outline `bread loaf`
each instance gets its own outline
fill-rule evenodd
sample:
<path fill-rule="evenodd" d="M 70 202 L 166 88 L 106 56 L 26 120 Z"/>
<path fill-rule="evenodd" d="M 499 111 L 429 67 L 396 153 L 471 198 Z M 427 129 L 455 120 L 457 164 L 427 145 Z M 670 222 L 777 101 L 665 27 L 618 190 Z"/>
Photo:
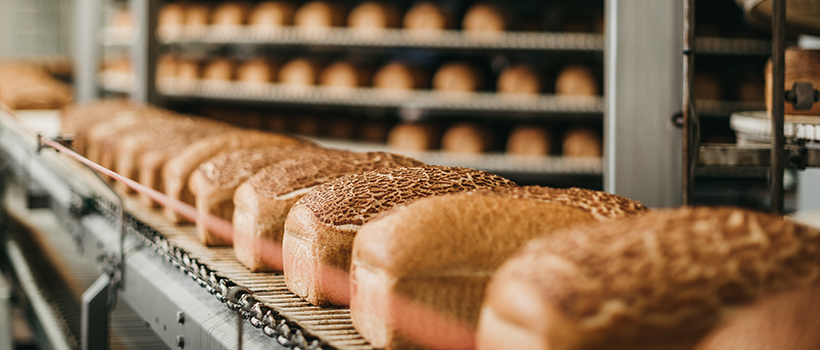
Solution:
<path fill-rule="evenodd" d="M 347 305 L 349 301 L 349 286 L 346 278 L 338 280 L 331 277 L 323 279 L 325 269 L 333 269 L 346 274 L 350 266 L 352 244 L 356 233 L 362 225 L 388 209 L 427 196 L 495 187 L 514 186 L 512 181 L 490 173 L 463 168 L 436 166 L 420 166 L 377 170 L 355 175 L 348 175 L 316 187 L 294 204 L 286 220 L 283 242 L 283 258 L 285 278 L 288 289 L 315 305 Z"/>
<path fill-rule="evenodd" d="M 88 130 L 99 123 L 109 120 L 119 113 L 137 108 L 135 104 L 126 99 L 117 99 L 96 100 L 69 106 L 62 110 L 60 115 L 61 123 L 61 134 L 66 135 L 73 135 L 74 139 L 72 143 L 73 148 L 80 154 L 85 154 L 86 137 Z"/>
<path fill-rule="evenodd" d="M 239 65 L 236 69 L 236 78 L 238 81 L 250 83 L 269 83 L 275 80 L 278 66 L 275 63 L 268 59 L 260 57 L 248 60 Z"/>
<path fill-rule="evenodd" d="M 245 24 L 247 15 L 250 8 L 250 4 L 243 2 L 222 2 L 214 8 L 211 14 L 211 24 L 219 26 L 239 26 Z"/>
<path fill-rule="evenodd" d="M 187 89 L 192 88 L 196 85 L 197 81 L 200 77 L 200 67 L 199 62 L 193 59 L 180 59 L 177 63 L 177 81 L 181 88 Z"/>
<path fill-rule="evenodd" d="M 475 124 L 469 123 L 457 123 L 446 130 L 442 138 L 441 145 L 442 150 L 446 152 L 470 154 L 480 154 L 488 151 L 494 146 L 494 136 L 490 130 Z"/>
<path fill-rule="evenodd" d="M 378 29 L 393 28 L 398 26 L 401 18 L 399 11 L 392 5 L 380 2 L 372 1 L 367 1 L 358 5 L 352 10 L 348 16 L 347 23 L 350 28 L 361 29 Z"/>
<path fill-rule="evenodd" d="M 434 90 L 445 92 L 472 92 L 478 90 L 482 87 L 483 81 L 481 72 L 474 66 L 465 62 L 453 62 L 442 65 L 433 77 L 432 85 Z"/>
<path fill-rule="evenodd" d="M 508 139 L 506 149 L 507 154 L 516 155 L 545 156 L 551 154 L 552 137 L 548 130 L 542 127 L 522 125 L 514 128 Z"/>
<path fill-rule="evenodd" d="M 429 31 L 437 31 L 451 28 L 454 21 L 451 14 L 442 7 L 434 3 L 425 1 L 414 4 L 405 15 L 403 21 L 403 25 L 405 29 Z"/>
<path fill-rule="evenodd" d="M 296 86 L 304 86 L 315 85 L 318 79 L 320 67 L 319 63 L 314 60 L 303 58 L 297 58 L 288 62 L 282 66 L 279 72 L 279 83 Z"/>
<path fill-rule="evenodd" d="M 143 110 L 137 109 L 120 112 L 115 115 L 109 120 L 95 125 L 89 129 L 85 137 L 84 156 L 90 160 L 110 169 L 112 167 L 113 157 L 111 157 L 112 149 L 121 136 L 123 134 L 141 126 L 154 122 L 153 118 L 158 116 L 148 113 L 144 113 L 144 106 Z"/>
<path fill-rule="evenodd" d="M 547 235 L 556 230 L 596 220 L 607 220 L 646 211 L 642 205 L 627 199 L 601 192 L 577 189 L 563 190 L 532 186 L 499 188 L 468 193 L 425 198 L 387 212 L 362 226 L 355 238 L 351 268 L 351 316 L 357 330 L 376 348 L 395 349 L 429 347 L 428 339 L 435 339 L 435 347 L 451 349 L 471 349 L 475 345 L 473 337 L 465 337 L 403 312 L 401 303 L 410 303 L 448 317 L 464 326 L 476 329 L 485 287 L 494 271 L 530 239 Z"/>
<path fill-rule="evenodd" d="M 184 5 L 180 3 L 167 3 L 160 8 L 157 21 L 158 25 L 158 30 L 162 31 L 177 30 L 183 26 L 185 22 L 185 12 L 186 10 Z"/>
<path fill-rule="evenodd" d="M 588 128 L 578 127 L 566 131 L 564 135 L 562 148 L 564 157 L 602 157 L 602 145 L 601 136 L 598 132 Z"/>
<path fill-rule="evenodd" d="M 516 65 L 508 68 L 503 71 L 500 76 L 497 83 L 497 92 L 505 94 L 537 94 L 541 92 L 542 86 L 537 72 L 532 67 L 525 65 Z"/>
<path fill-rule="evenodd" d="M 190 3 L 185 5 L 184 25 L 187 30 L 192 30 L 196 31 L 204 29 L 205 26 L 209 24 L 210 14 L 211 10 L 208 5 L 200 3 Z"/>
<path fill-rule="evenodd" d="M 464 30 L 469 32 L 491 33 L 496 33 L 505 31 L 509 25 L 508 25 L 506 17 L 501 8 L 493 4 L 485 3 L 476 3 L 467 10 L 464 17 L 462 26 Z"/>
<path fill-rule="evenodd" d="M 598 84 L 591 70 L 587 67 L 576 65 L 571 65 L 561 70 L 558 74 L 556 80 L 556 94 L 563 95 L 594 96 L 599 94 Z"/>
<path fill-rule="evenodd" d="M 194 198 L 187 185 L 191 175 L 202 162 L 218 154 L 244 148 L 255 148 L 275 146 L 294 146 L 303 145 L 307 142 L 282 135 L 255 131 L 241 130 L 199 140 L 186 147 L 183 151 L 169 159 L 162 168 L 162 181 L 164 188 L 164 193 L 171 198 L 195 206 Z M 182 222 L 180 216 L 169 207 L 165 207 L 165 215 L 175 223 Z"/>
<path fill-rule="evenodd" d="M 387 143 L 390 147 L 398 150 L 411 151 L 423 151 L 437 147 L 438 143 L 438 137 L 439 133 L 436 127 L 430 124 L 418 123 L 405 123 L 394 126 L 387 137 Z"/>
<path fill-rule="evenodd" d="M 319 84 L 323 86 L 347 88 L 369 86 L 371 76 L 370 71 L 363 67 L 358 66 L 350 62 L 344 61 L 338 61 L 326 66 L 319 75 Z"/>
<path fill-rule="evenodd" d="M 236 64 L 234 60 L 227 58 L 217 58 L 212 60 L 205 66 L 202 79 L 211 80 L 229 81 L 233 79 L 235 71 Z"/>
<path fill-rule="evenodd" d="M 323 1 L 311 1 L 301 6 L 296 12 L 294 16 L 294 26 L 311 29 L 343 26 L 345 19 L 345 12 L 341 7 L 334 3 Z"/>
<path fill-rule="evenodd" d="M 820 50 L 807 50 L 794 47 L 786 48 L 785 55 L 785 90 L 791 90 L 795 81 L 807 81 L 812 83 L 814 90 L 820 90 Z M 772 105 L 771 101 L 772 79 L 771 59 L 767 61 L 765 70 L 766 84 L 766 94 L 765 94 L 767 110 L 771 116 Z M 785 114 L 798 115 L 820 115 L 820 103 L 815 102 L 810 110 L 799 111 L 794 109 L 791 103 L 785 102 Z"/>
<path fill-rule="evenodd" d="M 429 84 L 429 79 L 426 73 L 421 68 L 400 62 L 391 62 L 378 70 L 373 77 L 373 87 L 381 89 L 402 90 L 425 89 Z"/>
<path fill-rule="evenodd" d="M 265 1 L 259 3 L 250 10 L 248 17 L 248 24 L 258 29 L 264 29 L 277 28 L 293 24 L 293 18 L 295 10 L 294 4 L 288 1 Z"/>
<path fill-rule="evenodd" d="M 313 149 L 309 151 L 294 154 L 292 158 L 266 167 L 239 186 L 233 199 L 235 207 L 233 221 L 235 229 L 234 247 L 238 260 L 253 271 L 283 271 L 281 256 L 273 256 L 264 244 L 260 244 L 260 240 L 281 245 L 284 232 L 284 224 L 291 206 L 314 187 L 342 176 L 378 169 L 421 165 L 421 163 L 412 159 L 388 153 L 377 152 L 361 153 L 327 149 Z"/>
<path fill-rule="evenodd" d="M 174 55 L 170 54 L 163 54 L 157 59 L 156 70 L 155 72 L 157 81 L 168 78 L 176 78 L 178 75 L 178 57 Z"/>
<path fill-rule="evenodd" d="M 628 218 L 571 229 L 532 241 L 497 271 L 487 289 L 478 327 L 477 349 L 517 348 L 522 349 L 690 349 L 719 318 L 725 311 L 772 292 L 812 284 L 820 278 L 820 231 L 775 216 L 738 209 L 724 208 L 683 208 L 656 212 Z"/>
<path fill-rule="evenodd" d="M 278 147 L 256 148 L 241 149 L 217 155 L 200 164 L 191 176 L 188 185 L 191 194 L 195 197 L 196 207 L 200 217 L 212 215 L 231 222 L 234 211 L 233 195 L 241 183 L 266 166 L 289 158 L 314 146 L 308 145 L 304 147 L 289 145 Z M 233 243 L 232 238 L 212 232 L 200 222 L 197 222 L 197 232 L 202 243 L 208 246 L 229 246 Z"/>
<path fill-rule="evenodd" d="M 820 323 L 817 319 L 817 315 L 820 310 L 820 287 L 814 286 L 768 296 L 750 306 L 743 308 L 732 315 L 713 330 L 709 334 L 695 349 L 700 350 L 761 349 L 780 349 L 803 350 L 820 349 Z"/>
<path fill-rule="evenodd" d="M 0 102 L 4 103 L 9 109 L 60 109 L 72 101 L 73 95 L 71 87 L 55 78 L 42 67 L 28 62 L 9 62 L 0 64 Z"/>

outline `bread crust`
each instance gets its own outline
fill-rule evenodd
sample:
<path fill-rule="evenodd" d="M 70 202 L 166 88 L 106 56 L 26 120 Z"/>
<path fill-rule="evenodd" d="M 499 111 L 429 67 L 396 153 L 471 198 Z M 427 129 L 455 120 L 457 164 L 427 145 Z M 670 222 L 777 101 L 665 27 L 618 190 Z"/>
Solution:
<path fill-rule="evenodd" d="M 422 163 L 410 158 L 383 152 L 356 153 L 347 151 L 324 149 L 315 149 L 294 155 L 291 159 L 281 161 L 264 168 L 240 185 L 232 199 L 235 207 L 233 215 L 235 240 L 234 245 L 237 258 L 252 271 L 283 271 L 282 257 L 271 257 L 265 246 L 259 244 L 259 239 L 276 244 L 282 244 L 285 221 L 292 206 L 312 188 L 345 175 L 350 175 L 382 168 L 423 165 Z"/>
<path fill-rule="evenodd" d="M 316 305 L 345 305 L 350 301 L 343 297 L 350 291 L 347 283 L 340 283 L 332 289 L 322 289 L 328 286 L 325 281 L 317 280 L 317 275 L 312 275 L 301 266 L 310 266 L 303 260 L 308 252 L 314 256 L 308 256 L 317 270 L 332 269 L 346 273 L 350 265 L 352 243 L 356 233 L 363 224 L 390 208 L 424 197 L 486 188 L 516 186 L 512 181 L 490 173 L 464 168 L 436 166 L 420 166 L 377 170 L 355 175 L 348 175 L 316 187 L 298 201 L 291 210 L 286 221 L 283 243 L 283 258 L 286 284 L 290 290 Z"/>
<path fill-rule="evenodd" d="M 820 275 L 820 231 L 775 216 L 732 208 L 682 208 L 660 211 L 616 221 L 579 227 L 534 240 L 500 268 L 489 287 L 484 305 L 508 324 L 519 328 L 520 332 L 541 339 L 550 349 L 554 348 L 553 327 L 561 327 L 563 338 L 560 342 L 563 349 L 613 349 L 641 348 L 658 349 L 691 348 L 727 310 L 772 292 L 816 283 Z M 481 320 L 478 339 L 496 345 L 502 335 L 493 331 L 498 323 Z M 537 297 L 529 304 L 543 307 L 533 312 L 515 312 L 523 309 L 513 302 L 524 294 Z M 511 284 L 528 291 L 524 293 L 511 289 Z M 486 347 L 479 343 L 478 349 L 489 349 L 491 345 Z"/>

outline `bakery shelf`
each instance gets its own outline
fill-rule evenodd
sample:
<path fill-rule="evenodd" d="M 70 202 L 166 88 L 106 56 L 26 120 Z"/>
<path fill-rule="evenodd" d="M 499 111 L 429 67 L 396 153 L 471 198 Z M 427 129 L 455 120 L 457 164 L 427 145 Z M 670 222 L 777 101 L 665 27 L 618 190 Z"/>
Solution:
<path fill-rule="evenodd" d="M 706 116 L 729 116 L 736 112 L 749 111 L 765 109 L 765 103 L 762 101 L 736 101 L 714 100 L 699 100 L 696 101 L 696 106 L 698 114 Z"/>
<path fill-rule="evenodd" d="M 262 30 L 246 26 L 230 27 L 208 26 L 203 28 L 182 28 L 175 30 L 168 28 L 158 28 L 157 33 L 158 41 L 163 44 L 231 44 L 280 45 L 314 45 L 344 47 L 359 47 L 465 49 L 541 50 L 578 51 L 602 51 L 604 46 L 603 36 L 599 34 L 543 32 L 508 32 L 493 34 L 473 34 L 466 32 L 451 30 L 433 32 L 396 29 L 387 29 L 375 31 L 363 31 L 345 28 L 309 29 L 287 27 L 271 30 Z"/>
<path fill-rule="evenodd" d="M 316 86 L 291 86 L 279 84 L 252 84 L 237 82 L 215 81 L 181 81 L 167 78 L 157 84 L 157 91 L 168 97 L 209 99 L 231 101 L 343 106 L 392 108 L 446 111 L 503 112 L 582 114 L 603 114 L 604 105 L 602 97 L 584 97 L 545 95 L 523 96 L 510 96 L 493 93 L 444 93 L 422 90 L 400 92 L 367 88 L 332 88 Z"/>
<path fill-rule="evenodd" d="M 566 176 L 580 175 L 595 176 L 602 176 L 602 158 L 569 158 L 557 156 L 512 156 L 501 153 L 469 154 L 461 154 L 436 151 L 414 152 L 398 150 L 379 144 L 321 139 L 312 139 L 322 146 L 336 148 L 349 149 L 355 151 L 381 151 L 392 152 L 415 158 L 425 163 L 434 165 L 457 166 L 505 174 L 524 174 Z"/>
<path fill-rule="evenodd" d="M 756 39 L 734 38 L 710 37 L 696 37 L 695 47 L 696 53 L 703 54 L 730 55 L 755 55 L 766 56 L 771 54 L 772 44 L 770 40 Z"/>
<path fill-rule="evenodd" d="M 105 46 L 129 46 L 133 44 L 135 39 L 134 32 L 134 28 L 130 27 L 103 27 L 100 33 L 100 39 L 101 43 Z"/>
<path fill-rule="evenodd" d="M 100 86 L 104 91 L 116 93 L 131 93 L 133 89 L 133 75 L 125 73 L 113 72 L 107 72 L 103 71 L 98 74 L 97 78 Z"/>

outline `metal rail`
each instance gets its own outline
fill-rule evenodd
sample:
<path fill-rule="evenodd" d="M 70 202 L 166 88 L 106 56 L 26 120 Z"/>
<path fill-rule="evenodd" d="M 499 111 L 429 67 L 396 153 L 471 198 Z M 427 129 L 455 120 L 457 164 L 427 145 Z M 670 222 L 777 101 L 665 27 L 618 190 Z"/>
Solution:
<path fill-rule="evenodd" d="M 783 197 L 783 179 L 784 173 L 783 152 L 785 139 L 784 132 L 785 92 L 785 40 L 786 0 L 772 0 L 772 17 L 772 89 L 771 93 L 772 107 L 771 121 L 772 125 L 771 162 L 771 186 L 770 190 L 771 204 L 771 213 L 779 215 L 783 214 L 784 195 Z"/>

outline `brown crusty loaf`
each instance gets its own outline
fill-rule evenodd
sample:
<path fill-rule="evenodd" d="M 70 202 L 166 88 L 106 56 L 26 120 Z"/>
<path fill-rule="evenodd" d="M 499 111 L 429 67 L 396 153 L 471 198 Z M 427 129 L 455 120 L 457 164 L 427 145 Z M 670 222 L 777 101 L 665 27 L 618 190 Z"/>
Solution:
<path fill-rule="evenodd" d="M 148 106 L 132 110 L 125 111 L 115 114 L 111 119 L 93 126 L 89 129 L 84 138 L 85 145 L 83 147 L 85 157 L 109 169 L 113 166 L 114 148 L 122 135 L 133 130 L 142 128 L 157 122 L 163 123 L 177 116 L 172 112 L 168 111 L 164 113 L 153 107 Z"/>
<path fill-rule="evenodd" d="M 556 78 L 555 88 L 556 94 L 561 95 L 594 96 L 599 94 L 598 84 L 591 70 L 587 67 L 579 65 L 571 65 L 562 69 L 558 74 Z"/>
<path fill-rule="evenodd" d="M 497 84 L 497 92 L 505 94 L 539 94 L 542 88 L 542 84 L 537 71 L 528 65 L 515 65 L 504 70 L 499 77 Z"/>
<path fill-rule="evenodd" d="M 189 145 L 178 154 L 168 159 L 162 169 L 162 181 L 164 188 L 164 193 L 171 198 L 191 205 L 195 205 L 194 199 L 187 185 L 190 176 L 202 162 L 218 154 L 244 148 L 253 148 L 290 145 L 294 146 L 303 145 L 309 142 L 278 134 L 247 130 L 240 130 L 234 132 L 226 133 L 199 140 Z M 181 222 L 181 217 L 170 208 L 166 207 L 165 212 L 167 217 L 176 223 Z"/>
<path fill-rule="evenodd" d="M 740 209 L 703 207 L 666 210 L 614 221 L 570 229 L 531 242 L 498 270 L 487 290 L 477 336 L 478 349 L 494 349 L 501 347 L 527 349 L 690 349 L 725 311 L 772 292 L 812 284 L 820 278 L 820 231 L 774 216 Z"/>
<path fill-rule="evenodd" d="M 261 57 L 246 60 L 236 67 L 236 80 L 248 83 L 269 83 L 275 80 L 278 67 L 272 60 Z"/>
<path fill-rule="evenodd" d="M 345 273 L 349 270 L 353 240 L 356 233 L 362 225 L 391 207 L 429 196 L 487 188 L 516 186 L 513 182 L 497 175 L 481 171 L 455 167 L 433 166 L 421 166 L 377 170 L 359 174 L 345 176 L 316 187 L 298 201 L 291 209 L 286 220 L 283 242 L 283 260 L 286 284 L 290 290 L 316 305 L 345 305 L 349 303 L 349 288 L 347 280 L 322 279 L 322 270 L 329 268 Z"/>
<path fill-rule="evenodd" d="M 289 158 L 308 148 L 316 148 L 312 145 L 298 146 L 288 145 L 274 147 L 241 149 L 217 155 L 200 164 L 198 168 L 192 174 L 188 184 L 189 189 L 194 196 L 197 210 L 201 216 L 209 214 L 230 221 L 233 216 L 234 208 L 233 199 L 234 193 L 239 185 L 258 171 L 266 166 Z M 232 246 L 232 239 L 214 233 L 201 223 L 197 223 L 197 231 L 202 242 L 208 246 Z"/>
<path fill-rule="evenodd" d="M 435 74 L 432 81 L 432 86 L 434 90 L 446 92 L 472 92 L 481 89 L 483 84 L 483 78 L 481 72 L 472 64 L 464 62 L 450 62 L 441 66 Z"/>
<path fill-rule="evenodd" d="M 423 1 L 415 4 L 408 10 L 403 19 L 403 26 L 405 29 L 429 31 L 436 31 L 451 28 L 454 22 L 453 16 L 441 6 L 431 2 Z"/>
<path fill-rule="evenodd" d="M 276 28 L 293 24 L 293 17 L 295 10 L 294 4 L 288 1 L 265 1 L 259 3 L 251 9 L 248 18 L 248 24 L 257 28 Z"/>
<path fill-rule="evenodd" d="M 88 130 L 95 125 L 108 120 L 120 112 L 134 109 L 138 107 L 127 99 L 107 99 L 105 100 L 96 100 L 84 103 L 69 106 L 64 109 L 60 115 L 61 123 L 61 133 L 64 135 L 74 135 L 74 140 L 72 144 L 77 152 L 83 154 L 85 145 L 85 137 Z"/>
<path fill-rule="evenodd" d="M 603 152 L 602 147 L 601 135 L 597 131 L 583 127 L 576 127 L 565 132 L 562 143 L 562 151 L 564 156 L 569 157 L 601 157 Z"/>
<path fill-rule="evenodd" d="M 791 90 L 795 81 L 806 81 L 811 82 L 814 90 L 820 90 L 820 50 L 808 50 L 795 47 L 791 47 L 785 50 L 785 90 Z M 771 115 L 772 107 L 771 97 L 772 85 L 772 79 L 771 58 L 766 62 L 765 73 L 765 81 L 766 89 L 765 97 L 768 114 Z M 785 114 L 816 115 L 820 115 L 820 103 L 815 102 L 810 110 L 798 111 L 794 109 L 791 103 L 785 102 Z"/>
<path fill-rule="evenodd" d="M 214 80 L 229 81 L 233 79 L 235 72 L 236 63 L 233 59 L 225 58 L 215 58 L 206 64 L 203 70 L 202 79 L 209 80 Z"/>
<path fill-rule="evenodd" d="M 423 89 L 429 85 L 429 78 L 427 73 L 422 68 L 401 62 L 391 62 L 380 68 L 373 76 L 373 87 L 380 89 L 397 90 L 404 90 Z"/>
<path fill-rule="evenodd" d="M 551 154 L 552 144 L 552 135 L 545 127 L 522 125 L 517 127 L 511 132 L 507 142 L 506 150 L 507 154 L 518 155 L 545 156 Z"/>
<path fill-rule="evenodd" d="M 339 61 L 330 64 L 323 68 L 319 76 L 319 84 L 323 86 L 332 87 L 342 87 L 347 88 L 369 86 L 371 78 L 371 71 L 365 67 L 346 61 Z"/>
<path fill-rule="evenodd" d="M 213 10 L 211 14 L 211 19 L 210 21 L 212 25 L 223 26 L 236 26 L 243 25 L 246 21 L 247 13 L 250 8 L 250 4 L 243 2 L 235 2 L 223 2 L 217 5 Z"/>
<path fill-rule="evenodd" d="M 434 125 L 426 123 L 404 123 L 395 126 L 391 129 L 387 137 L 387 143 L 390 147 L 398 150 L 411 151 L 423 151 L 438 147 L 438 139 L 439 131 Z"/>
<path fill-rule="evenodd" d="M 369 30 L 376 29 L 393 28 L 398 26 L 401 19 L 399 11 L 393 5 L 375 1 L 366 1 L 356 6 L 349 14 L 347 20 L 348 27 L 352 28 Z"/>
<path fill-rule="evenodd" d="M 442 138 L 441 145 L 442 151 L 455 153 L 472 154 L 480 154 L 488 151 L 494 146 L 495 138 L 492 132 L 486 128 L 472 123 L 457 123 L 446 130 Z"/>
<path fill-rule="evenodd" d="M 356 235 L 351 266 L 351 315 L 357 329 L 374 347 L 390 349 L 415 348 L 412 344 L 425 346 L 424 339 L 412 339 L 412 333 L 436 339 L 441 348 L 469 349 L 474 346 L 474 338 L 451 334 L 431 323 L 404 317 L 400 302 L 409 302 L 450 317 L 473 330 L 477 324 L 485 287 L 494 271 L 530 239 L 550 234 L 554 230 L 597 220 L 608 220 L 642 213 L 647 209 L 635 201 L 601 192 L 578 189 L 566 190 L 531 186 L 497 188 L 467 193 L 425 198 L 389 211 L 364 225 Z"/>
<path fill-rule="evenodd" d="M 346 16 L 344 9 L 339 5 L 335 3 L 324 1 L 310 1 L 298 8 L 295 13 L 293 22 L 295 26 L 305 28 L 313 29 L 322 28 L 343 26 Z"/>
<path fill-rule="evenodd" d="M 813 286 L 766 297 L 750 306 L 744 308 L 731 315 L 708 335 L 695 349 L 700 350 L 732 350 L 736 349 L 769 350 L 785 349 L 796 350 L 813 350 L 820 349 L 820 321 L 817 316 L 820 311 L 820 286 Z"/>
<path fill-rule="evenodd" d="M 317 149 L 296 154 L 291 158 L 269 166 L 258 172 L 237 188 L 233 201 L 235 209 L 233 214 L 234 232 L 234 246 L 237 259 L 253 271 L 283 271 L 281 257 L 272 257 L 265 247 L 259 244 L 260 240 L 277 244 L 281 244 L 284 231 L 284 224 L 291 206 L 314 187 L 346 175 L 356 174 L 382 168 L 418 166 L 423 164 L 410 158 L 388 153 L 378 152 L 361 153 L 329 149 Z"/>
<path fill-rule="evenodd" d="M 503 32 L 509 27 L 508 18 L 502 7 L 491 3 L 476 3 L 466 11 L 462 24 L 463 30 L 470 32 L 493 33 Z"/>

